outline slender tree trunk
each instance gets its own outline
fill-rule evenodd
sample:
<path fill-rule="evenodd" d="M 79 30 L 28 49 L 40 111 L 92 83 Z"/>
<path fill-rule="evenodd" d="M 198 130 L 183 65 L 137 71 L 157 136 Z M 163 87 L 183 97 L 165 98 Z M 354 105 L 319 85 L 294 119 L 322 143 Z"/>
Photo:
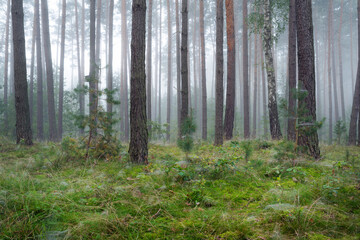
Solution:
<path fill-rule="evenodd" d="M 30 120 L 31 124 L 33 123 L 34 101 L 34 75 L 35 49 L 35 41 L 36 29 L 35 16 L 34 14 L 33 27 L 32 42 L 31 53 L 31 57 L 30 76 L 30 81 L 29 98 L 30 116 Z"/>
<path fill-rule="evenodd" d="M 328 98 L 329 104 L 329 130 L 329 135 L 328 140 L 330 144 L 332 143 L 333 125 L 333 114 L 332 95 L 332 84 L 331 65 L 331 46 L 332 40 L 331 42 L 332 36 L 332 31 L 331 22 L 332 22 L 331 18 L 333 9 L 332 8 L 332 0 L 330 0 L 329 3 L 328 22 L 328 40 L 327 38 L 328 44 L 328 60 L 327 58 L 328 64 L 328 94 L 329 100 Z"/>
<path fill-rule="evenodd" d="M 170 141 L 170 132 L 171 108 L 172 88 L 172 53 L 171 55 L 172 47 L 172 31 L 171 27 L 172 27 L 171 23 L 171 19 L 170 4 L 169 0 L 167 0 L 168 20 L 168 76 L 167 103 L 167 141 Z"/>
<path fill-rule="evenodd" d="M 204 0 L 200 0 L 200 34 L 201 54 L 201 73 L 202 81 L 201 79 L 202 87 L 202 139 L 205 140 L 207 139 L 207 95 L 206 74 L 206 63 L 205 46 L 204 15 Z"/>
<path fill-rule="evenodd" d="M 272 52 L 272 47 L 273 41 L 272 43 L 271 23 L 271 19 L 270 0 L 265 0 L 264 7 L 265 11 L 264 34 L 264 46 L 265 54 L 266 66 L 268 81 L 268 106 L 269 110 L 270 128 L 272 139 L 280 139 L 282 136 L 281 132 L 277 106 L 276 80 L 275 77 L 274 64 Z"/>
<path fill-rule="evenodd" d="M 256 33 L 254 39 L 255 37 L 254 56 L 254 80 L 253 99 L 253 119 L 252 134 L 252 138 L 256 138 L 257 111 L 257 106 L 258 80 L 258 36 Z"/>
<path fill-rule="evenodd" d="M 27 82 L 26 65 L 26 56 L 24 26 L 23 1 L 13 0 L 11 9 L 12 19 L 13 39 L 13 43 L 15 47 L 13 52 L 14 56 L 14 79 L 15 99 L 16 121 L 16 144 L 20 144 L 23 140 L 26 145 L 32 145 L 32 134 L 30 120 L 30 114 L 28 98 Z"/>
<path fill-rule="evenodd" d="M 78 86 L 79 88 L 83 88 L 84 86 L 84 80 L 82 74 L 81 56 L 80 58 L 81 51 L 80 48 L 79 29 L 78 9 L 78 4 L 77 0 L 75 0 L 75 25 L 76 37 L 77 51 L 77 55 L 78 75 Z M 84 98 L 83 93 L 80 92 L 79 95 L 79 103 L 80 115 L 84 115 Z"/>
<path fill-rule="evenodd" d="M 248 61 L 248 26 L 247 22 L 248 14 L 247 6 L 248 0 L 243 0 L 243 31 L 242 35 L 243 47 L 243 93 L 244 115 L 244 136 L 247 140 L 250 136 L 250 117 L 249 90 L 249 82 Z"/>
<path fill-rule="evenodd" d="M 95 48 L 96 70 L 95 68 L 96 74 L 96 78 L 97 80 L 95 88 L 98 90 L 99 86 L 98 86 L 101 81 L 100 73 L 101 65 L 100 53 L 101 51 L 101 27 L 102 7 L 102 0 L 96 0 L 97 5 L 96 16 L 96 39 Z"/>
<path fill-rule="evenodd" d="M 197 2 L 195 1 L 194 0 L 193 13 L 193 32 L 192 39 L 193 45 L 192 43 L 193 51 L 193 72 L 194 90 L 194 96 L 193 98 L 195 115 L 198 110 L 198 97 L 196 93 L 198 92 L 197 79 L 197 74 L 196 76 L 197 71 L 196 54 L 196 46 L 197 38 L 196 40 L 198 30 L 197 29 L 197 21 L 196 23 L 197 14 L 196 10 L 197 6 Z M 191 84 L 188 85 L 190 85 L 189 87 L 190 89 Z M 190 76 L 189 79 L 191 79 Z"/>
<path fill-rule="evenodd" d="M 58 134 L 60 139 L 62 138 L 63 130 L 63 108 L 64 88 L 64 62 L 65 42 L 65 38 L 66 18 L 66 0 L 62 0 L 62 18 L 61 35 L 61 39 L 60 60 L 60 66 L 59 87 L 59 96 L 58 117 Z"/>
<path fill-rule="evenodd" d="M 85 83 L 85 5 L 84 0 L 82 0 L 82 14 L 81 33 L 81 74 L 80 87 L 83 88 Z M 80 93 L 80 97 L 79 101 L 80 105 L 80 115 L 84 116 L 85 114 L 85 97 L 83 93 Z M 81 128 L 80 133 L 80 134 L 84 134 L 82 133 L 84 132 Z"/>
<path fill-rule="evenodd" d="M 43 33 L 44 47 L 46 67 L 47 91 L 47 95 L 48 103 L 47 101 L 48 108 L 49 130 L 49 137 L 50 141 L 55 141 L 58 137 L 56 123 L 55 108 L 54 93 L 54 89 L 53 70 L 52 63 L 51 44 L 50 39 L 49 26 L 48 7 L 47 0 L 41 0 L 42 27 Z"/>
<path fill-rule="evenodd" d="M 109 32 L 108 43 L 109 53 L 108 51 L 107 77 L 107 84 L 106 88 L 110 91 L 114 90 L 113 89 L 113 20 L 114 4 L 114 0 L 110 0 L 109 6 L 108 11 L 109 9 L 108 18 L 109 16 L 108 23 L 108 30 Z M 113 107 L 112 103 L 108 101 L 107 104 L 107 113 L 112 113 L 113 111 Z"/>
<path fill-rule="evenodd" d="M 296 99 L 294 94 L 296 89 L 296 79 L 297 72 L 296 61 L 296 17 L 295 0 L 290 0 L 289 21 L 289 28 L 288 51 L 288 91 L 289 89 L 288 96 L 288 123 L 287 134 L 288 140 L 295 141 L 296 139 Z"/>
<path fill-rule="evenodd" d="M 310 129 L 314 127 L 316 120 L 316 105 L 315 62 L 313 28 L 311 0 L 303 0 L 301 1 L 296 1 L 297 36 L 298 52 L 298 73 L 300 86 L 302 90 L 307 92 L 307 96 L 303 99 L 299 99 L 299 106 L 304 106 L 307 110 L 304 115 L 305 120 L 299 122 L 299 126 L 303 129 L 309 127 L 305 125 L 311 123 L 310 128 L 305 131 L 299 131 L 299 144 L 303 146 L 307 146 L 310 155 L 317 159 L 320 157 L 320 151 L 317 130 Z"/>
<path fill-rule="evenodd" d="M 351 13 L 350 16 L 350 54 L 351 70 L 352 88 L 352 92 L 354 92 L 355 84 L 354 70 L 353 57 L 353 18 Z"/>
<path fill-rule="evenodd" d="M 180 137 L 181 109 L 181 76 L 180 57 L 180 49 L 181 51 L 180 42 L 180 28 L 179 9 L 179 0 L 176 0 L 176 10 L 175 8 L 176 14 L 176 56 L 177 76 L 177 119 L 178 131 Z"/>
<path fill-rule="evenodd" d="M 151 99 L 152 93 L 152 16 L 153 0 L 149 0 L 148 15 L 148 23 L 147 28 L 148 26 L 147 35 L 148 33 L 147 44 L 147 62 L 146 60 L 147 66 L 147 115 L 148 121 L 151 121 L 152 115 L 151 113 L 152 109 Z M 151 129 L 151 125 L 149 125 L 149 132 Z"/>
<path fill-rule="evenodd" d="M 89 44 L 90 50 L 90 60 L 89 79 L 88 77 L 89 85 L 89 100 L 90 130 L 90 134 L 91 136 L 95 136 L 97 131 L 96 126 L 96 121 L 97 101 L 97 93 L 96 88 L 97 84 L 96 67 L 97 69 L 96 62 L 97 58 L 96 57 L 96 46 L 95 17 L 96 19 L 95 12 L 96 0 L 90 0 L 90 46 Z"/>
<path fill-rule="evenodd" d="M 214 145 L 223 145 L 223 122 L 224 92 L 223 75 L 224 69 L 223 68 L 224 63 L 223 56 L 223 34 L 224 16 L 224 12 L 223 8 L 224 2 L 223 0 L 217 0 L 216 3 L 216 83 L 215 116 L 215 140 Z"/>
<path fill-rule="evenodd" d="M 146 84 L 145 61 L 145 48 L 146 44 L 145 40 L 146 30 L 146 0 L 133 0 L 132 13 L 132 29 L 131 52 L 131 94 L 130 125 L 131 128 L 130 133 L 130 141 L 129 150 L 130 160 L 135 163 L 142 164 L 148 164 L 148 135 L 146 111 Z"/>
<path fill-rule="evenodd" d="M 43 81 L 42 62 L 43 64 L 42 57 L 41 40 L 40 27 L 39 0 L 35 0 L 35 13 L 34 11 L 36 26 L 37 24 L 36 35 L 36 46 L 37 68 L 36 72 L 37 78 L 37 139 L 41 141 L 42 140 L 44 139 L 43 122 L 44 117 L 43 116 Z"/>
<path fill-rule="evenodd" d="M 6 21 L 5 40 L 5 50 L 4 69 L 4 104 L 5 108 L 4 115 L 4 132 L 8 133 L 8 127 L 9 129 L 8 122 L 8 96 L 9 76 L 8 72 L 9 66 L 8 68 L 9 58 L 9 39 L 10 33 L 9 35 L 10 23 L 10 0 L 7 0 L 7 16 Z"/>
<path fill-rule="evenodd" d="M 341 111 L 342 121 L 346 121 L 345 112 L 345 108 L 344 89 L 344 84 L 342 58 L 341 37 L 342 35 L 343 11 L 344 5 L 344 0 L 341 0 L 340 26 L 339 27 L 338 39 L 339 63 L 340 84 L 340 93 L 341 107 Z"/>
<path fill-rule="evenodd" d="M 236 62 L 235 55 L 235 44 L 234 21 L 234 4 L 233 0 L 225 0 L 226 10 L 226 20 L 227 42 L 228 49 L 227 58 L 227 80 L 226 103 L 226 108 L 225 113 L 224 126 L 225 138 L 228 140 L 232 139 L 233 135 L 234 122 L 235 112 L 235 60 Z"/>
<path fill-rule="evenodd" d="M 159 67 L 158 72 L 159 70 L 158 87 L 159 94 L 158 99 L 158 121 L 160 125 L 161 123 L 161 101 L 162 77 L 162 41 L 161 43 L 162 37 L 162 0 L 160 0 L 160 12 L 159 29 L 159 33 L 160 35 L 158 45 L 159 43 Z"/>
<path fill-rule="evenodd" d="M 262 84 L 262 94 L 263 112 L 263 120 L 264 134 L 265 138 L 267 138 L 268 130 L 268 122 L 267 113 L 266 90 L 267 89 L 266 82 L 265 70 L 264 57 L 263 47 L 263 43 L 262 40 L 260 45 L 261 61 L 261 66 Z"/>
<path fill-rule="evenodd" d="M 355 92 L 353 98 L 352 108 L 350 121 L 349 132 L 349 145 L 355 145 L 356 143 L 357 125 L 358 119 L 360 119 L 359 112 L 360 114 L 360 61 L 360 36 L 358 39 L 358 66 L 356 79 Z M 360 0 L 358 0 L 357 3 L 357 9 L 358 17 L 360 20 Z M 360 35 L 360 21 L 358 21 L 358 35 Z M 360 128 L 360 125 L 357 127 Z M 360 140 L 359 138 L 359 142 L 360 144 Z"/>
<path fill-rule="evenodd" d="M 182 21 L 181 44 L 181 76 L 182 80 L 181 85 L 181 91 L 182 97 L 181 102 L 182 100 L 181 107 L 181 117 L 180 122 L 181 126 L 189 115 L 189 91 L 188 87 L 189 85 L 188 62 L 188 0 L 182 0 Z M 180 128 L 180 132 L 182 132 L 181 127 Z M 181 133 L 180 136 L 184 135 Z"/>
<path fill-rule="evenodd" d="M 122 44 L 122 51 L 123 55 L 122 60 L 122 71 L 121 90 L 120 88 L 121 94 L 121 100 L 123 117 L 122 118 L 122 122 L 124 134 L 124 139 L 126 142 L 129 138 L 129 124 L 128 103 L 128 69 L 128 65 L 127 61 L 128 53 L 127 49 L 128 49 L 127 23 L 126 4 L 126 0 L 122 0 L 121 11 L 121 16 L 122 22 L 121 26 Z"/>

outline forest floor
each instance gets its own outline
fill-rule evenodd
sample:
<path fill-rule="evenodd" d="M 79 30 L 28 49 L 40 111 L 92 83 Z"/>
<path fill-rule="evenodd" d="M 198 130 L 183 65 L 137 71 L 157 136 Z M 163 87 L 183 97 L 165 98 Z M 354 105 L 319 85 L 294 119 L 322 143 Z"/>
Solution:
<path fill-rule="evenodd" d="M 98 161 L 88 161 L 66 158 L 59 144 L 36 144 L 32 147 L 18 146 L 5 141 L 0 141 L 0 239 L 260 239 L 325 239 L 360 239 L 360 148 L 333 145 L 321 147 L 323 159 L 316 161 L 311 160 L 304 156 L 295 156 L 291 151 L 291 144 L 284 142 L 253 141 L 247 146 L 235 141 L 225 143 L 223 147 L 215 147 L 210 144 L 198 144 L 188 159 L 176 146 L 150 145 L 148 166 L 128 164 L 125 146 L 120 158 Z M 246 149 L 248 154 L 248 161 L 245 160 Z"/>

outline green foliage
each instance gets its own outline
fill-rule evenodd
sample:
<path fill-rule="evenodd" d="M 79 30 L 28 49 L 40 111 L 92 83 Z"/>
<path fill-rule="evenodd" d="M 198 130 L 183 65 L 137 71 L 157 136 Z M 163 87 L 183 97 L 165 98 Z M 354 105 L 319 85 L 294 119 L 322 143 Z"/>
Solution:
<path fill-rule="evenodd" d="M 295 144 L 291 141 L 281 140 L 278 145 L 274 147 L 276 154 L 273 156 L 281 163 L 282 163 L 286 161 L 294 161 L 295 157 L 296 159 Z"/>
<path fill-rule="evenodd" d="M 342 137 L 346 132 L 347 131 L 346 126 L 344 121 L 343 121 L 340 120 L 336 122 L 334 129 L 334 133 L 336 134 L 337 144 L 340 144 L 341 142 Z"/>
<path fill-rule="evenodd" d="M 250 141 L 242 141 L 240 145 L 241 147 L 244 151 L 245 156 L 244 157 L 247 163 L 249 161 L 253 151 L 253 145 L 252 147 L 253 143 Z"/>
<path fill-rule="evenodd" d="M 149 121 L 148 124 L 149 134 L 149 138 L 152 139 L 156 139 L 156 138 L 165 140 L 165 134 L 167 133 L 167 129 L 168 125 L 167 123 L 161 124 L 159 122 L 153 121 Z"/>
<path fill-rule="evenodd" d="M 181 127 L 181 135 L 177 141 L 177 144 L 180 149 L 185 152 L 186 156 L 187 159 L 190 152 L 191 152 L 194 146 L 194 142 L 193 135 L 195 133 L 196 129 L 196 127 L 194 119 L 193 114 L 189 114 L 191 115 L 185 119 Z"/>

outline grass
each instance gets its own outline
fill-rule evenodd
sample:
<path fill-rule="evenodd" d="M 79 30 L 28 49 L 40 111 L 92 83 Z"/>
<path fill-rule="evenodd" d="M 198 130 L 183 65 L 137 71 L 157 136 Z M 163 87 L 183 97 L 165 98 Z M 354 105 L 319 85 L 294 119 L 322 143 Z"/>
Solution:
<path fill-rule="evenodd" d="M 278 154 L 280 142 L 265 142 L 253 141 L 251 156 L 238 142 L 227 142 L 222 148 L 204 144 L 196 146 L 188 161 L 184 161 L 185 156 L 176 146 L 150 145 L 149 166 L 140 166 L 128 164 L 126 151 L 118 158 L 101 161 L 85 162 L 79 159 L 65 158 L 59 146 L 54 144 L 37 144 L 31 148 L 4 142 L 0 147 L 0 239 L 313 239 L 360 239 L 360 187 L 359 183 L 360 149 L 355 147 L 333 146 L 322 146 L 323 159 L 317 162 L 308 159 L 304 156 L 298 156 L 294 159 L 275 159 L 285 154 Z"/>

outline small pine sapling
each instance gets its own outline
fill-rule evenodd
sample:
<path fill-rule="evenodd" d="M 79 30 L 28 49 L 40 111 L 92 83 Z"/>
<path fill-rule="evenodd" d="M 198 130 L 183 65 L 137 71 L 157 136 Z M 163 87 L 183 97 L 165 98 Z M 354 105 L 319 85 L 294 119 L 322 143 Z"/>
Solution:
<path fill-rule="evenodd" d="M 193 135 L 196 130 L 196 126 L 195 123 L 192 112 L 184 121 L 181 127 L 181 133 L 182 133 L 177 142 L 178 147 L 183 151 L 184 151 L 186 155 L 186 159 L 188 159 L 189 154 L 192 150 L 194 146 L 194 142 Z"/>

